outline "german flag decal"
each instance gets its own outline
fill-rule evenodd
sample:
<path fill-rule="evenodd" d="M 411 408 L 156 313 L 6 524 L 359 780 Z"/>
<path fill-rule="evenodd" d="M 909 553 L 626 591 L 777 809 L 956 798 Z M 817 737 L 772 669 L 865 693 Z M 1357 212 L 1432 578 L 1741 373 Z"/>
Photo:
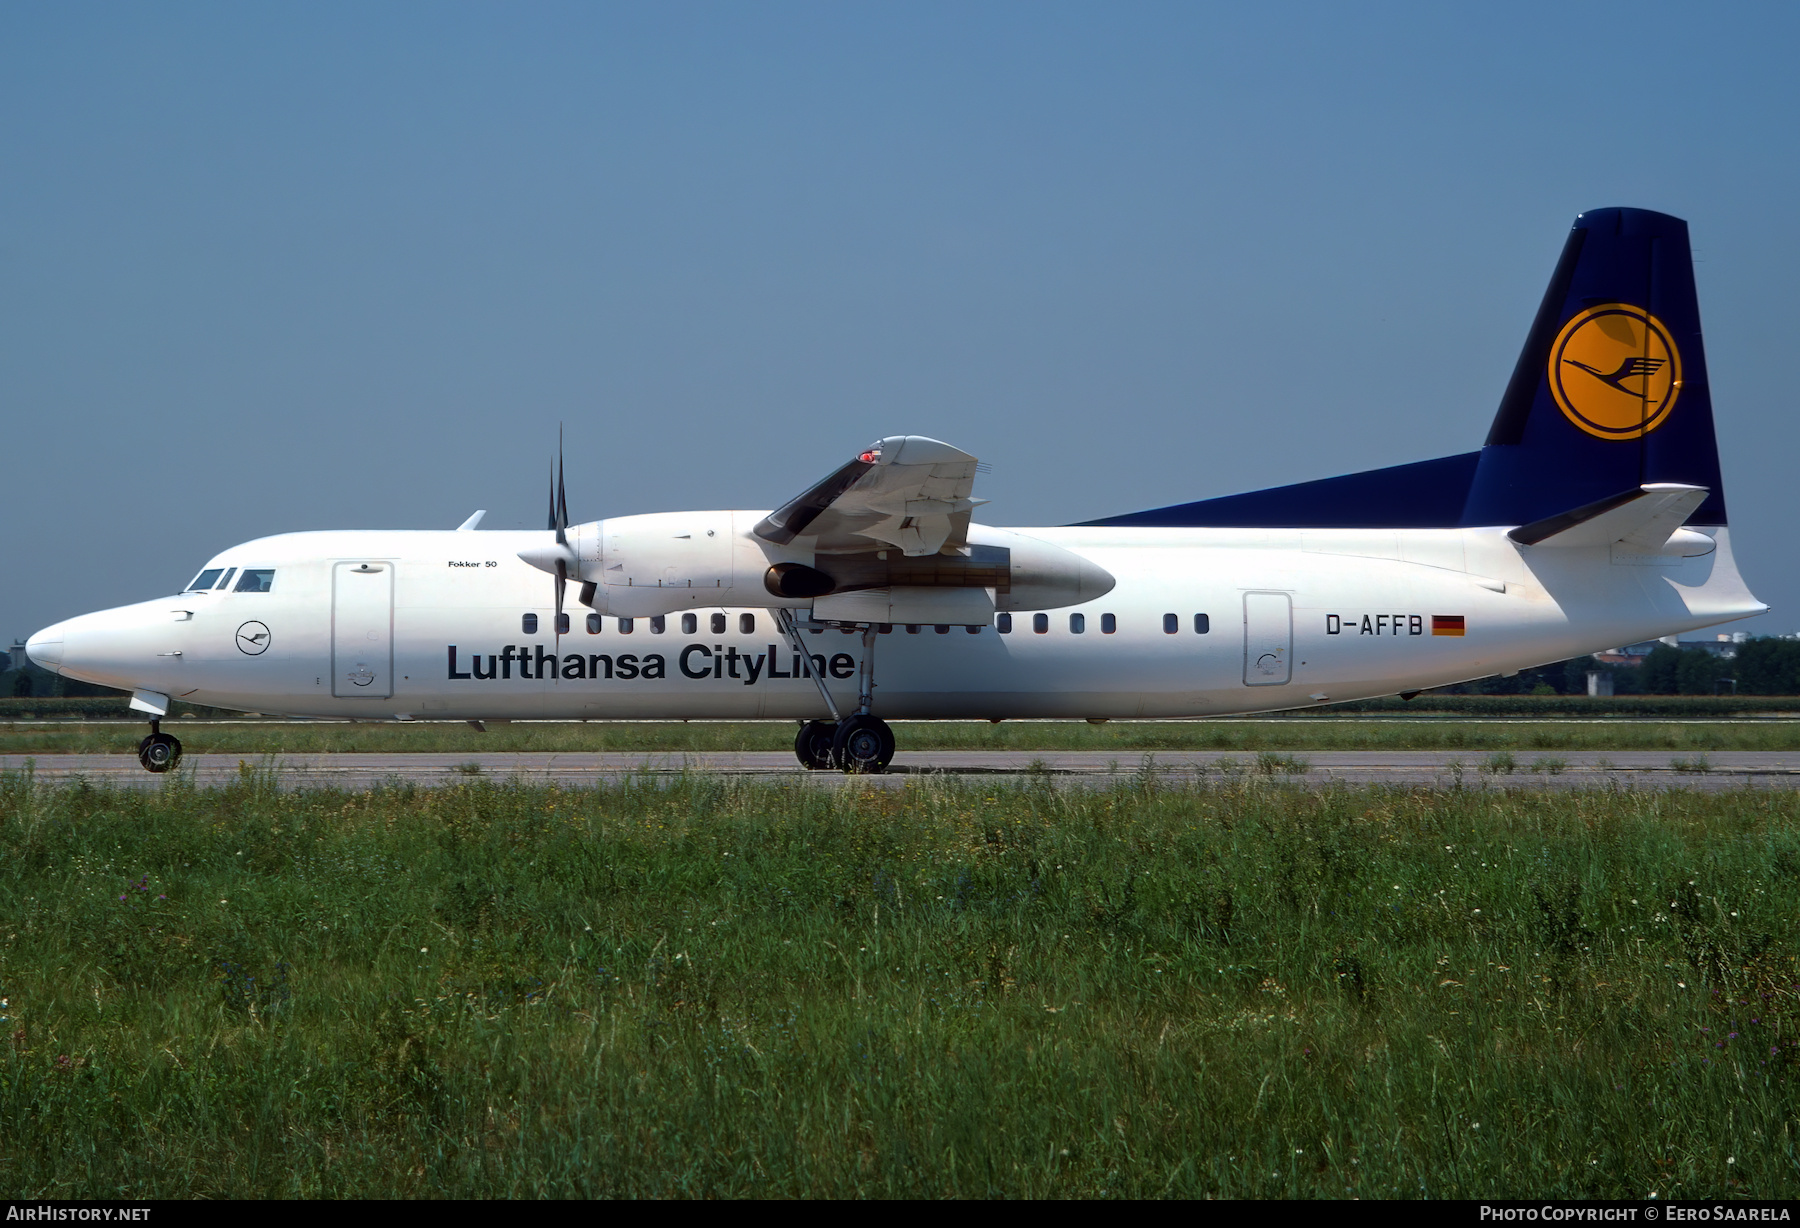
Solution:
<path fill-rule="evenodd" d="M 1465 633 L 1465 616 L 1457 615 L 1432 615 L 1432 635 L 1437 636 L 1449 636 L 1462 637 Z"/>

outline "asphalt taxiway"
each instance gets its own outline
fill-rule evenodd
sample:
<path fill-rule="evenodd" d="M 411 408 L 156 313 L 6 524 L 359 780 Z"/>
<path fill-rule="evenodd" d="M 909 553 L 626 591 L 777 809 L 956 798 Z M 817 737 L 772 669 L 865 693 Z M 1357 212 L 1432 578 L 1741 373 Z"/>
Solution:
<path fill-rule="evenodd" d="M 632 779 L 666 780 L 693 773 L 829 787 L 850 784 L 898 788 L 927 779 L 1045 779 L 1060 786 L 1103 788 L 1147 775 L 1172 782 L 1225 782 L 1254 779 L 1305 787 L 1378 784 L 1414 787 L 1699 789 L 1800 788 L 1800 753 L 1746 751 L 1672 755 L 1668 752 L 1515 753 L 1511 769 L 1484 752 L 1402 751 L 1299 752 L 1276 754 L 1180 751 L 1138 756 L 1071 751 L 902 751 L 884 775 L 848 777 L 838 772 L 805 772 L 788 752 L 646 753 L 336 753 L 265 756 L 191 754 L 171 776 L 146 773 L 131 754 L 0 755 L 0 771 L 31 770 L 39 781 L 104 783 L 116 787 L 159 787 L 174 777 L 203 788 L 229 784 L 248 770 L 271 774 L 280 787 L 364 790 L 393 784 L 438 787 L 485 781 L 583 786 Z"/>

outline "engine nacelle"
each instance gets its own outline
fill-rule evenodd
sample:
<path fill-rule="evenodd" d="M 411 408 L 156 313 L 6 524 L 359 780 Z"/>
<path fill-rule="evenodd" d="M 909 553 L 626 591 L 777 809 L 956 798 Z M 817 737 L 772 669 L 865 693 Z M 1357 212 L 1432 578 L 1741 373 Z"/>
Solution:
<path fill-rule="evenodd" d="M 1008 551 L 1010 584 L 1007 590 L 996 593 L 996 608 L 1005 611 L 1040 611 L 1082 603 L 1103 597 L 1116 586 L 1116 578 L 1083 556 L 1051 543 L 1013 531 L 971 524 L 968 536 L 972 548 L 1002 548 Z"/>
<path fill-rule="evenodd" d="M 774 600 L 762 587 L 762 575 L 773 561 L 811 562 L 810 553 L 768 546 L 737 527 L 755 524 L 758 514 L 727 511 L 697 511 L 624 516 L 572 527 L 566 533 L 577 562 L 570 575 L 586 584 L 592 584 L 592 609 L 622 617 L 643 617 L 702 607 L 794 605 L 806 603 Z"/>
<path fill-rule="evenodd" d="M 788 545 L 772 544 L 749 531 L 761 518 L 761 512 L 701 511 L 634 515 L 569 527 L 566 546 L 547 538 L 545 546 L 520 552 L 520 558 L 554 575 L 560 559 L 569 580 L 581 584 L 581 601 L 599 612 L 621 617 L 645 617 L 703 607 L 733 606 L 815 608 L 818 617 L 885 622 L 874 595 L 885 592 L 890 610 L 944 608 L 941 616 L 914 615 L 892 621 L 986 622 L 995 610 L 1045 610 L 1094 600 L 1114 588 L 1114 577 L 1082 556 L 1047 542 L 1008 530 L 971 524 L 965 551 L 912 558 L 895 549 L 815 556 L 805 536 Z"/>

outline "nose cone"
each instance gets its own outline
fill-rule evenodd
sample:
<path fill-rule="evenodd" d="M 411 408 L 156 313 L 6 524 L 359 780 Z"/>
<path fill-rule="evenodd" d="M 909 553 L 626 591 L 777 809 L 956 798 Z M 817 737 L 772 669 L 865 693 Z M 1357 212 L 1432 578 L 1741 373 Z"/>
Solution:
<path fill-rule="evenodd" d="M 181 669 L 184 623 L 175 621 L 168 599 L 84 614 L 40 630 L 27 641 L 26 652 L 33 662 L 62 676 L 121 689 L 167 689 L 167 672 Z"/>
<path fill-rule="evenodd" d="M 27 655 L 33 663 L 48 671 L 59 672 L 64 650 L 64 624 L 60 623 L 36 632 L 27 641 L 25 646 Z"/>

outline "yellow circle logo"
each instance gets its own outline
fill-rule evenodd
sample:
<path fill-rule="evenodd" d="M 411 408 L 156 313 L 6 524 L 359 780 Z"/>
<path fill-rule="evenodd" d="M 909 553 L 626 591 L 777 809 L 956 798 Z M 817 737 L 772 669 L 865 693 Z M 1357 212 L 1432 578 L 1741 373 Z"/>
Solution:
<path fill-rule="evenodd" d="M 1662 424 L 1671 412 L 1681 387 L 1681 356 L 1662 323 L 1642 308 L 1620 303 L 1598 305 L 1576 315 L 1562 329 L 1551 350 L 1547 372 L 1551 390 L 1562 412 L 1580 429 L 1599 438 L 1615 440 L 1637 439 Z"/>

